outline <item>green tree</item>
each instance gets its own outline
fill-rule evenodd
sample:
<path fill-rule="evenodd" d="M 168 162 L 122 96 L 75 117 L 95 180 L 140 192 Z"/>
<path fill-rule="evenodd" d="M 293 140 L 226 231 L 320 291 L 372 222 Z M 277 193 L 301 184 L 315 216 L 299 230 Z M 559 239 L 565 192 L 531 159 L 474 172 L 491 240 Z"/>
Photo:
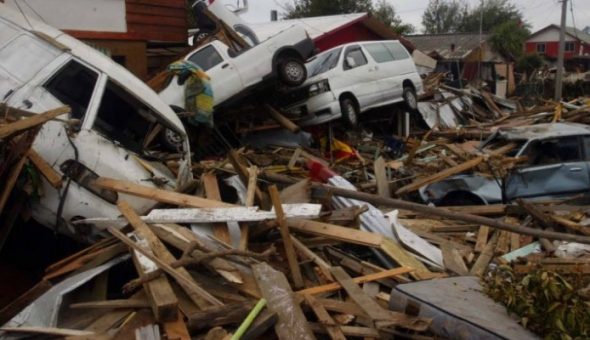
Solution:
<path fill-rule="evenodd" d="M 527 26 L 518 21 L 511 20 L 503 23 L 497 26 L 493 29 L 493 33 L 490 39 L 491 46 L 506 57 L 516 60 L 523 55 L 523 45 L 530 33 L 530 31 Z"/>
<path fill-rule="evenodd" d="M 449 1 L 431 0 L 422 17 L 422 23 L 424 27 L 424 33 L 431 34 L 452 33 L 457 31 L 462 19 L 462 18 L 467 10 L 467 6 L 465 3 L 455 0 Z"/>
<path fill-rule="evenodd" d="M 285 18 L 289 19 L 296 18 L 329 15 L 363 12 L 371 12 L 373 8 L 372 0 L 295 0 L 293 4 L 287 5 L 287 11 L 285 14 Z"/>
<path fill-rule="evenodd" d="M 492 32 L 494 28 L 510 21 L 519 22 L 524 22 L 522 14 L 510 0 L 485 0 L 483 6 L 479 5 L 466 11 L 461 20 L 457 31 L 462 32 L 478 32 L 480 28 L 480 19 L 482 22 L 483 32 Z M 481 14 L 483 10 L 483 18 Z"/>
<path fill-rule="evenodd" d="M 396 15 L 394 7 L 385 0 L 380 0 L 372 12 L 372 15 L 380 20 L 387 25 L 393 28 L 394 31 L 401 35 L 414 33 L 416 28 L 412 25 L 407 23 L 403 23 L 401 18 L 397 15 Z"/>

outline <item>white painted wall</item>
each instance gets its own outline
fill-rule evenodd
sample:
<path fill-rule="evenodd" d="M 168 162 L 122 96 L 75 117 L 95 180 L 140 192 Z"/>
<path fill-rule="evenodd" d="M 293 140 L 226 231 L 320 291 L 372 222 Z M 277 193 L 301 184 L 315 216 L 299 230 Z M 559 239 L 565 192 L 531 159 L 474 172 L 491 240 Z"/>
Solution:
<path fill-rule="evenodd" d="M 556 28 L 551 28 L 535 36 L 528 40 L 526 41 L 529 42 L 544 42 L 559 41 L 559 36 L 560 34 L 558 29 Z M 567 33 L 565 37 L 567 42 L 568 41 L 575 41 L 575 38 L 571 37 Z"/>
<path fill-rule="evenodd" d="M 62 29 L 104 32 L 121 32 L 125 33 L 127 31 L 126 22 L 125 0 L 6 0 L 5 2 L 11 6 L 35 19 L 46 23 L 57 28 Z"/>

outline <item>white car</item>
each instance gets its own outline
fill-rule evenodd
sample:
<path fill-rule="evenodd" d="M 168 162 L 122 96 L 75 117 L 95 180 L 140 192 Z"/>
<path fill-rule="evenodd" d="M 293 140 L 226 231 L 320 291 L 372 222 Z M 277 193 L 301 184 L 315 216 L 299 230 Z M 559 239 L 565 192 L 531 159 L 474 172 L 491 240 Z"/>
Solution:
<path fill-rule="evenodd" d="M 71 107 L 71 112 L 43 125 L 32 146 L 67 182 L 59 191 L 44 180 L 42 184 L 42 196 L 33 206 L 33 217 L 46 227 L 55 228 L 56 222 L 61 221 L 59 231 L 83 241 L 92 242 L 100 231 L 87 225 L 73 225 L 74 220 L 92 217 L 117 217 L 121 214 L 116 205 L 119 198 L 125 199 L 138 211 L 145 211 L 155 205 L 155 201 L 122 195 L 112 191 L 100 189 L 93 185 L 93 179 L 102 176 L 128 181 L 147 186 L 156 187 L 149 180 L 154 176 L 167 180 L 166 189 L 174 190 L 177 184 L 176 177 L 162 162 L 148 161 L 144 154 L 144 143 L 153 127 L 159 124 L 175 132 L 180 138 L 185 165 L 190 168 L 190 152 L 187 135 L 182 123 L 170 107 L 164 103 L 154 91 L 128 71 L 100 52 L 62 32 L 43 23 L 38 22 L 0 3 L 0 99 L 9 106 L 39 113 L 67 105 Z M 67 121 L 80 121 L 74 129 Z M 151 170 L 146 169 L 146 164 L 151 164 Z"/>
<path fill-rule="evenodd" d="M 288 86 L 299 86 L 307 79 L 305 60 L 313 54 L 314 44 L 304 28 L 295 25 L 282 31 L 257 45 L 238 52 L 234 51 L 221 41 L 215 40 L 203 46 L 188 54 L 184 59 L 201 67 L 211 79 L 211 86 L 213 90 L 214 107 L 216 111 L 223 105 L 227 105 L 236 99 L 240 98 L 265 81 L 275 79 Z M 166 87 L 160 93 L 161 98 L 172 107 L 184 109 L 185 103 L 185 84 L 178 76 L 174 76 Z"/>
<path fill-rule="evenodd" d="M 217 24 L 204 14 L 203 9 L 206 8 L 218 18 L 235 31 L 249 44 L 252 46 L 259 44 L 259 40 L 255 32 L 241 19 L 239 15 L 248 11 L 248 0 L 242 0 L 242 6 L 239 5 L 240 1 L 237 1 L 237 7 L 224 4 L 223 0 L 197 0 L 192 4 L 193 13 L 197 21 L 198 29 L 189 31 L 193 37 L 188 41 L 192 45 L 215 33 L 218 29 Z"/>
<path fill-rule="evenodd" d="M 353 126 L 357 124 L 359 114 L 373 108 L 404 101 L 411 110 L 417 110 L 417 94 L 423 91 L 422 80 L 409 53 L 399 41 L 370 41 L 345 44 L 319 54 L 307 64 L 308 80 L 300 87 L 287 94 L 290 102 L 286 111 L 297 118 L 298 124 L 303 126 L 321 124 L 341 117 L 349 124 Z"/>

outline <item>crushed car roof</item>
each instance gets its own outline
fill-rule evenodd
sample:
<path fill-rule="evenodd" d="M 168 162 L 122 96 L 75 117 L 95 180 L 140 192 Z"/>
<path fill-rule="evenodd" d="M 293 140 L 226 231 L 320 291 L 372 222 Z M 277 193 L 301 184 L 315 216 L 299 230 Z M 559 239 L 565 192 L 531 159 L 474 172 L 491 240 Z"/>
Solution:
<path fill-rule="evenodd" d="M 544 124 L 540 124 L 529 126 L 520 127 L 502 128 L 498 130 L 497 134 L 507 139 L 521 140 L 526 139 L 538 139 L 554 137 L 558 137 L 582 135 L 590 135 L 590 126 L 576 123 L 546 123 Z"/>

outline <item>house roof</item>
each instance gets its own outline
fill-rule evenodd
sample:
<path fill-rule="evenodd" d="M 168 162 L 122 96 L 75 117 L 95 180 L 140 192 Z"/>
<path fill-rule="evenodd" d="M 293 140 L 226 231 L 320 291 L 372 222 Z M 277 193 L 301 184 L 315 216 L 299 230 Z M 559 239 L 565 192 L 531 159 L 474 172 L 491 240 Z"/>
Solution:
<path fill-rule="evenodd" d="M 466 57 L 480 46 L 480 36 L 479 33 L 449 33 L 447 34 L 436 34 L 416 35 L 406 36 L 406 38 L 414 44 L 416 48 L 431 56 L 439 56 L 445 59 L 462 59 Z M 489 34 L 483 34 L 481 38 L 484 42 L 488 40 L 490 36 Z"/>
<path fill-rule="evenodd" d="M 573 38 L 577 39 L 583 42 L 590 44 L 590 34 L 589 34 L 582 30 L 578 29 L 574 27 L 566 27 L 566 34 Z M 551 24 L 543 28 L 538 31 L 531 34 L 528 39 L 530 39 L 539 34 L 549 29 L 553 29 L 560 30 L 559 26 L 555 24 Z"/>

